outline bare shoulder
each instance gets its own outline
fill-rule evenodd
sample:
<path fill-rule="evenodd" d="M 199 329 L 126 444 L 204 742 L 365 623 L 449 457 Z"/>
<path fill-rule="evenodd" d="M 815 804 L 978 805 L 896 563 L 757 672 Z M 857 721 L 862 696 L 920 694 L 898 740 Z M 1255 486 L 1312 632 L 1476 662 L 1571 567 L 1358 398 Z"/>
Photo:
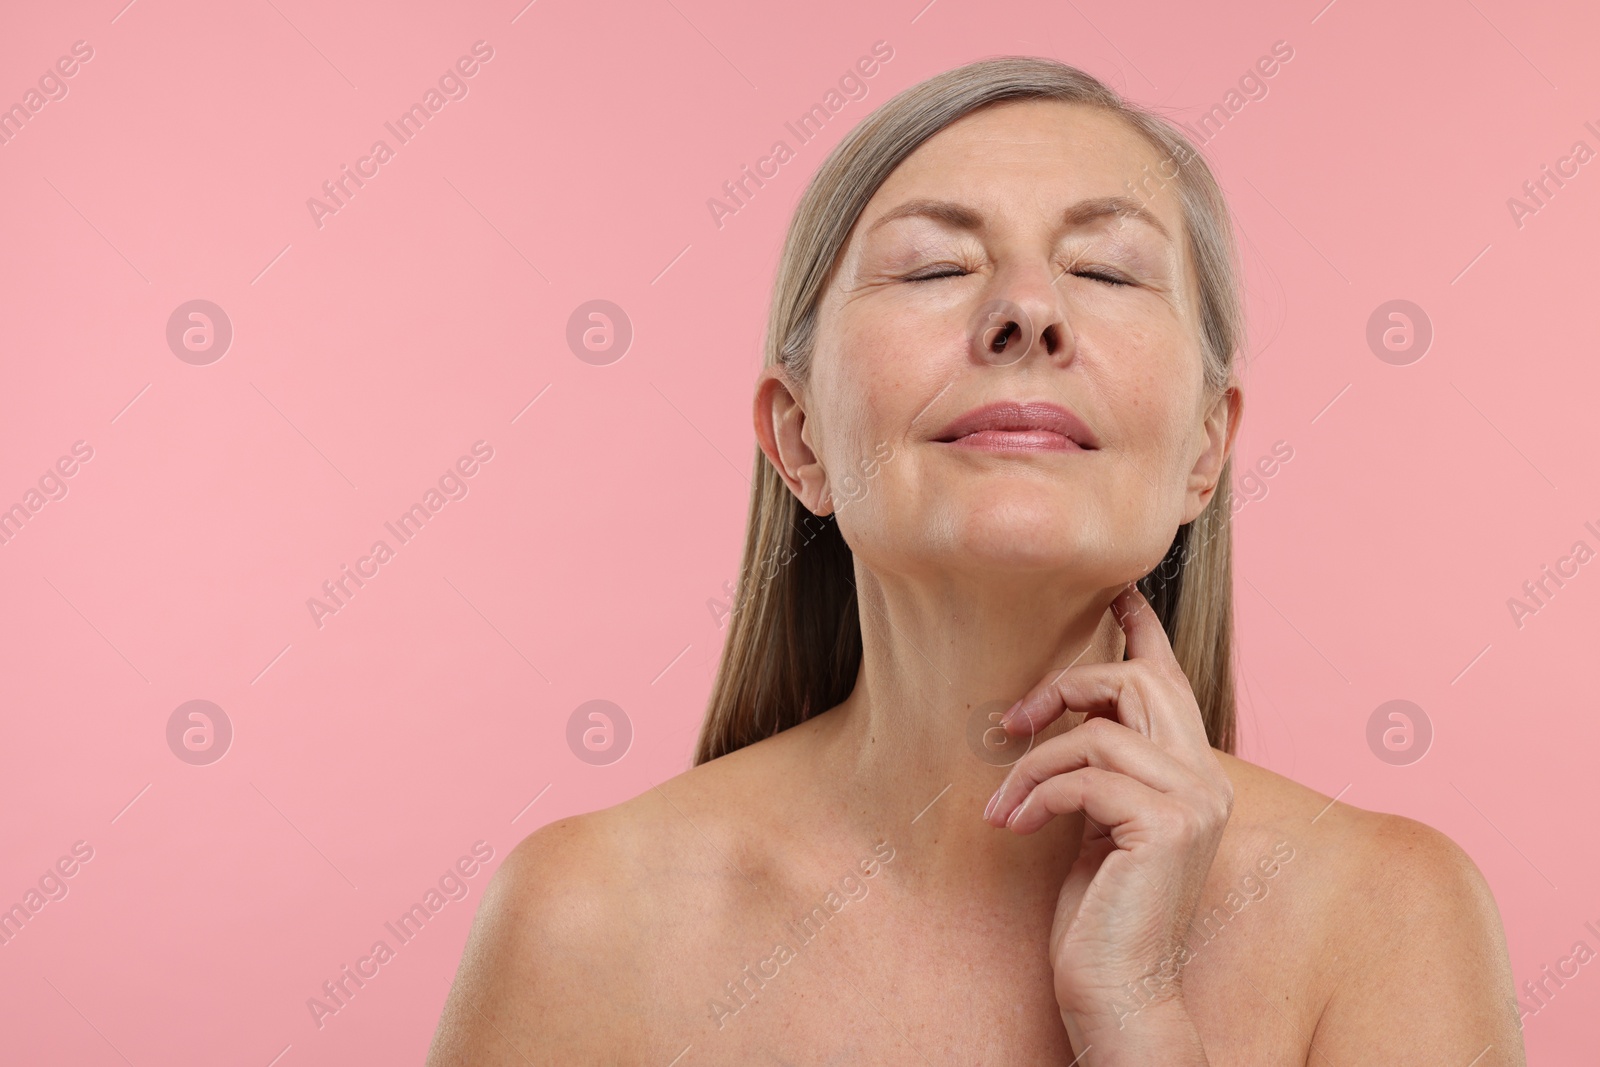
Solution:
<path fill-rule="evenodd" d="M 737 905 L 745 877 L 761 878 L 764 862 L 756 847 L 763 835 L 740 832 L 759 811 L 757 806 L 724 802 L 736 790 L 747 795 L 762 758 L 734 753 L 651 787 L 635 798 L 606 809 L 557 820 L 531 833 L 511 851 L 485 890 L 427 1061 L 429 1065 L 524 1065 L 529 1062 L 596 1062 L 601 1055 L 641 1061 L 659 1053 L 650 1024 L 661 991 L 684 971 L 685 959 L 707 941 L 704 916 L 725 914 Z"/>
<path fill-rule="evenodd" d="M 1234 782 L 1238 841 L 1277 839 L 1293 842 L 1304 874 L 1291 907 L 1306 959 L 1318 975 L 1313 1046 L 1335 1062 L 1358 1062 L 1380 1048 L 1391 1063 L 1427 1059 L 1475 1061 L 1478 1066 L 1523 1064 L 1514 987 L 1499 909 L 1486 879 L 1468 854 L 1446 834 L 1416 819 L 1349 805 L 1256 765 L 1219 753 L 1219 759 Z"/>
<path fill-rule="evenodd" d="M 623 911 L 607 872 L 628 861 L 633 833 L 627 819 L 607 810 L 558 820 L 529 835 L 511 851 L 491 880 L 480 903 L 428 1057 L 429 1066 L 545 1062 L 555 1055 L 580 1061 L 589 1048 L 589 1035 L 570 1024 L 581 1018 L 602 1027 L 617 1002 L 610 996 L 595 996 L 606 984 L 607 946 L 626 934 L 616 924 Z M 572 1009 L 587 1000 L 585 1010 Z"/>
<path fill-rule="evenodd" d="M 1304 841 L 1309 851 L 1327 859 L 1318 872 L 1342 889 L 1360 888 L 1358 896 L 1341 895 L 1348 906 L 1371 913 L 1370 918 L 1444 906 L 1495 911 L 1493 896 L 1479 869 L 1461 847 L 1444 833 L 1420 821 L 1396 814 L 1367 810 L 1332 798 L 1272 771 L 1233 756 L 1216 753 L 1235 785 L 1235 818 L 1243 831 L 1291 836 Z"/>
<path fill-rule="evenodd" d="M 1235 809 L 1229 825 L 1243 839 L 1285 838 L 1308 855 L 1317 869 L 1319 907 L 1349 935 L 1338 942 L 1350 947 L 1397 928 L 1410 928 L 1419 914 L 1479 915 L 1499 920 L 1492 893 L 1478 867 L 1455 841 L 1430 825 L 1402 815 L 1368 810 L 1338 800 L 1269 770 L 1233 756 L 1216 753 L 1235 786 Z"/>

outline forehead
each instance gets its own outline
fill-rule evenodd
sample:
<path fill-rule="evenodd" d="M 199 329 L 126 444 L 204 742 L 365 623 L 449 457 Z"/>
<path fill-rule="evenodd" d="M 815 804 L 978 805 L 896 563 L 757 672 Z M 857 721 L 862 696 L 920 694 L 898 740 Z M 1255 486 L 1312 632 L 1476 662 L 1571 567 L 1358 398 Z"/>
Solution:
<path fill-rule="evenodd" d="M 1071 102 L 1031 100 L 1002 102 L 969 114 L 929 138 L 900 163 L 877 190 L 862 213 L 863 230 L 906 200 L 924 197 L 958 199 L 990 217 L 1002 218 L 1032 211 L 1058 216 L 1063 208 L 1084 199 L 1123 196 L 1136 200 L 1160 219 L 1170 234 L 1182 233 L 1182 212 L 1172 183 L 1149 177 L 1160 174 L 1161 156 L 1156 147 L 1123 120 L 1099 108 Z"/>

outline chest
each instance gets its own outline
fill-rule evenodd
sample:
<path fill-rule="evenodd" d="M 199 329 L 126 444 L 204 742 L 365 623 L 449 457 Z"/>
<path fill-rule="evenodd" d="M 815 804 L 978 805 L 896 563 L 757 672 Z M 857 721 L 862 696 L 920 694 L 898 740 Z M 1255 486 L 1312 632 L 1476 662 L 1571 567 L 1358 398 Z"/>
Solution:
<path fill-rule="evenodd" d="M 1047 961 L 1032 957 L 1003 959 L 992 942 L 980 942 L 928 923 L 911 930 L 898 918 L 861 910 L 850 923 L 843 913 L 809 938 L 791 926 L 792 938 L 780 931 L 767 951 L 751 954 L 693 1006 L 682 997 L 680 1013 L 699 1008 L 692 1057 L 695 1063 L 784 1065 L 877 1064 L 1068 1064 L 1074 1057 L 1054 1004 Z"/>
<path fill-rule="evenodd" d="M 873 897 L 791 915 L 723 915 L 723 922 L 692 937 L 669 936 L 671 968 L 656 971 L 631 1018 L 641 1026 L 640 1062 L 667 1063 L 688 1048 L 680 1064 L 801 1065 L 858 1064 L 1071 1064 L 1077 1056 L 1059 1019 L 1046 947 L 1050 917 L 1048 908 L 1010 914 L 932 913 L 875 891 Z M 1214 1062 L 1304 1063 L 1314 1018 L 1305 1018 L 1306 984 L 1273 927 L 1246 909 L 1199 923 L 1183 973 L 1184 993 Z M 1130 989 L 1123 1009 L 1132 1026 L 1144 1002 L 1138 989 Z"/>

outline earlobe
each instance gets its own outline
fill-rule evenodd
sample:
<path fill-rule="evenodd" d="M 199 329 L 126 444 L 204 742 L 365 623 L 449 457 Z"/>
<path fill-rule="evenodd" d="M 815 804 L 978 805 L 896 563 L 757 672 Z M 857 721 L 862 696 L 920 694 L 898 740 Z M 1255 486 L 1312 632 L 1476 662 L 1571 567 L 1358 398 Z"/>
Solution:
<path fill-rule="evenodd" d="M 810 423 L 797 389 L 782 366 L 765 368 L 758 380 L 754 408 L 755 429 L 759 445 L 774 469 L 803 506 L 817 516 L 831 514 L 834 508 L 825 470 L 812 447 Z"/>
<path fill-rule="evenodd" d="M 804 506 L 816 516 L 825 516 L 832 514 L 835 510 L 831 485 L 824 467 L 816 453 L 812 442 L 813 424 L 798 403 L 795 408 L 797 432 L 800 439 L 799 451 L 805 459 L 796 472 L 803 489 L 797 495 Z"/>
<path fill-rule="evenodd" d="M 1243 402 L 1242 389 L 1234 379 L 1217 397 L 1206 416 L 1203 428 L 1206 444 L 1191 473 L 1189 485 L 1195 501 L 1194 513 L 1187 521 L 1197 518 L 1209 503 L 1216 489 L 1232 450 L 1242 414 Z"/>

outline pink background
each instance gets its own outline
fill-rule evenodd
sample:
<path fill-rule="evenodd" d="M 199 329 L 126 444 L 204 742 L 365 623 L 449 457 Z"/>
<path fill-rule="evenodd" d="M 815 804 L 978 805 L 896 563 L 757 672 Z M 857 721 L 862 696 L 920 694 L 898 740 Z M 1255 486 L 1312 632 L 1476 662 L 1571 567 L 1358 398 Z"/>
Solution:
<path fill-rule="evenodd" d="M 1589 563 L 1519 629 L 1506 602 L 1600 524 L 1594 318 L 1600 163 L 1589 163 L 1519 228 L 1506 202 L 1581 140 L 1600 151 L 1595 12 L 1473 3 L 1146 5 L 651 2 L 404 4 L 109 2 L 11 5 L 0 38 L 0 105 L 19 100 L 80 39 L 94 54 L 1 150 L 0 508 L 19 502 L 78 440 L 94 454 L 1 550 L 0 907 L 18 902 L 77 840 L 94 855 L 0 952 L 0 1057 L 11 1063 L 307 1065 L 421 1060 L 488 874 L 519 839 L 554 818 L 622 801 L 685 769 L 724 633 L 709 605 L 738 567 L 753 445 L 749 401 L 779 241 L 803 184 L 843 133 L 899 89 L 982 55 L 1032 52 L 1064 59 L 1191 124 L 1281 39 L 1295 52 L 1206 147 L 1239 217 L 1253 337 L 1239 469 L 1285 442 L 1294 452 L 1236 518 L 1243 755 L 1333 796 L 1432 823 L 1464 846 L 1494 886 L 1520 983 L 1600 927 L 1594 652 L 1600 629 L 1600 563 Z M 395 520 L 480 439 L 494 450 L 467 487 L 319 629 L 305 603 Z M 495 858 L 320 1029 L 305 1004 L 481 839 Z M 1589 965 L 1525 1024 L 1532 1062 L 1566 1062 L 1594 1043 L 1600 964 Z M 567 748 L 567 716 L 591 698 L 622 706 L 636 735 L 624 759 L 592 767 Z M 164 334 L 174 308 L 196 298 L 220 304 L 235 332 L 224 358 L 203 367 L 177 359 Z M 1367 347 L 1368 316 L 1393 298 L 1420 304 L 1436 333 L 1421 361 L 1391 366 Z M 178 759 L 165 736 L 174 708 L 196 698 L 217 703 L 235 730 L 224 759 L 201 767 Z M 1420 762 L 1385 764 L 1366 742 L 1372 710 L 1399 697 L 1422 707 L 1436 735 Z M 609 366 L 579 361 L 565 337 L 575 307 L 613 300 L 634 324 L 632 347 Z M 880 39 L 894 54 L 811 144 L 784 129 Z M 383 130 L 480 39 L 494 55 L 408 145 Z M 782 137 L 796 157 L 719 229 L 706 202 Z M 305 203 L 382 137 L 396 155 L 319 229 Z"/>

